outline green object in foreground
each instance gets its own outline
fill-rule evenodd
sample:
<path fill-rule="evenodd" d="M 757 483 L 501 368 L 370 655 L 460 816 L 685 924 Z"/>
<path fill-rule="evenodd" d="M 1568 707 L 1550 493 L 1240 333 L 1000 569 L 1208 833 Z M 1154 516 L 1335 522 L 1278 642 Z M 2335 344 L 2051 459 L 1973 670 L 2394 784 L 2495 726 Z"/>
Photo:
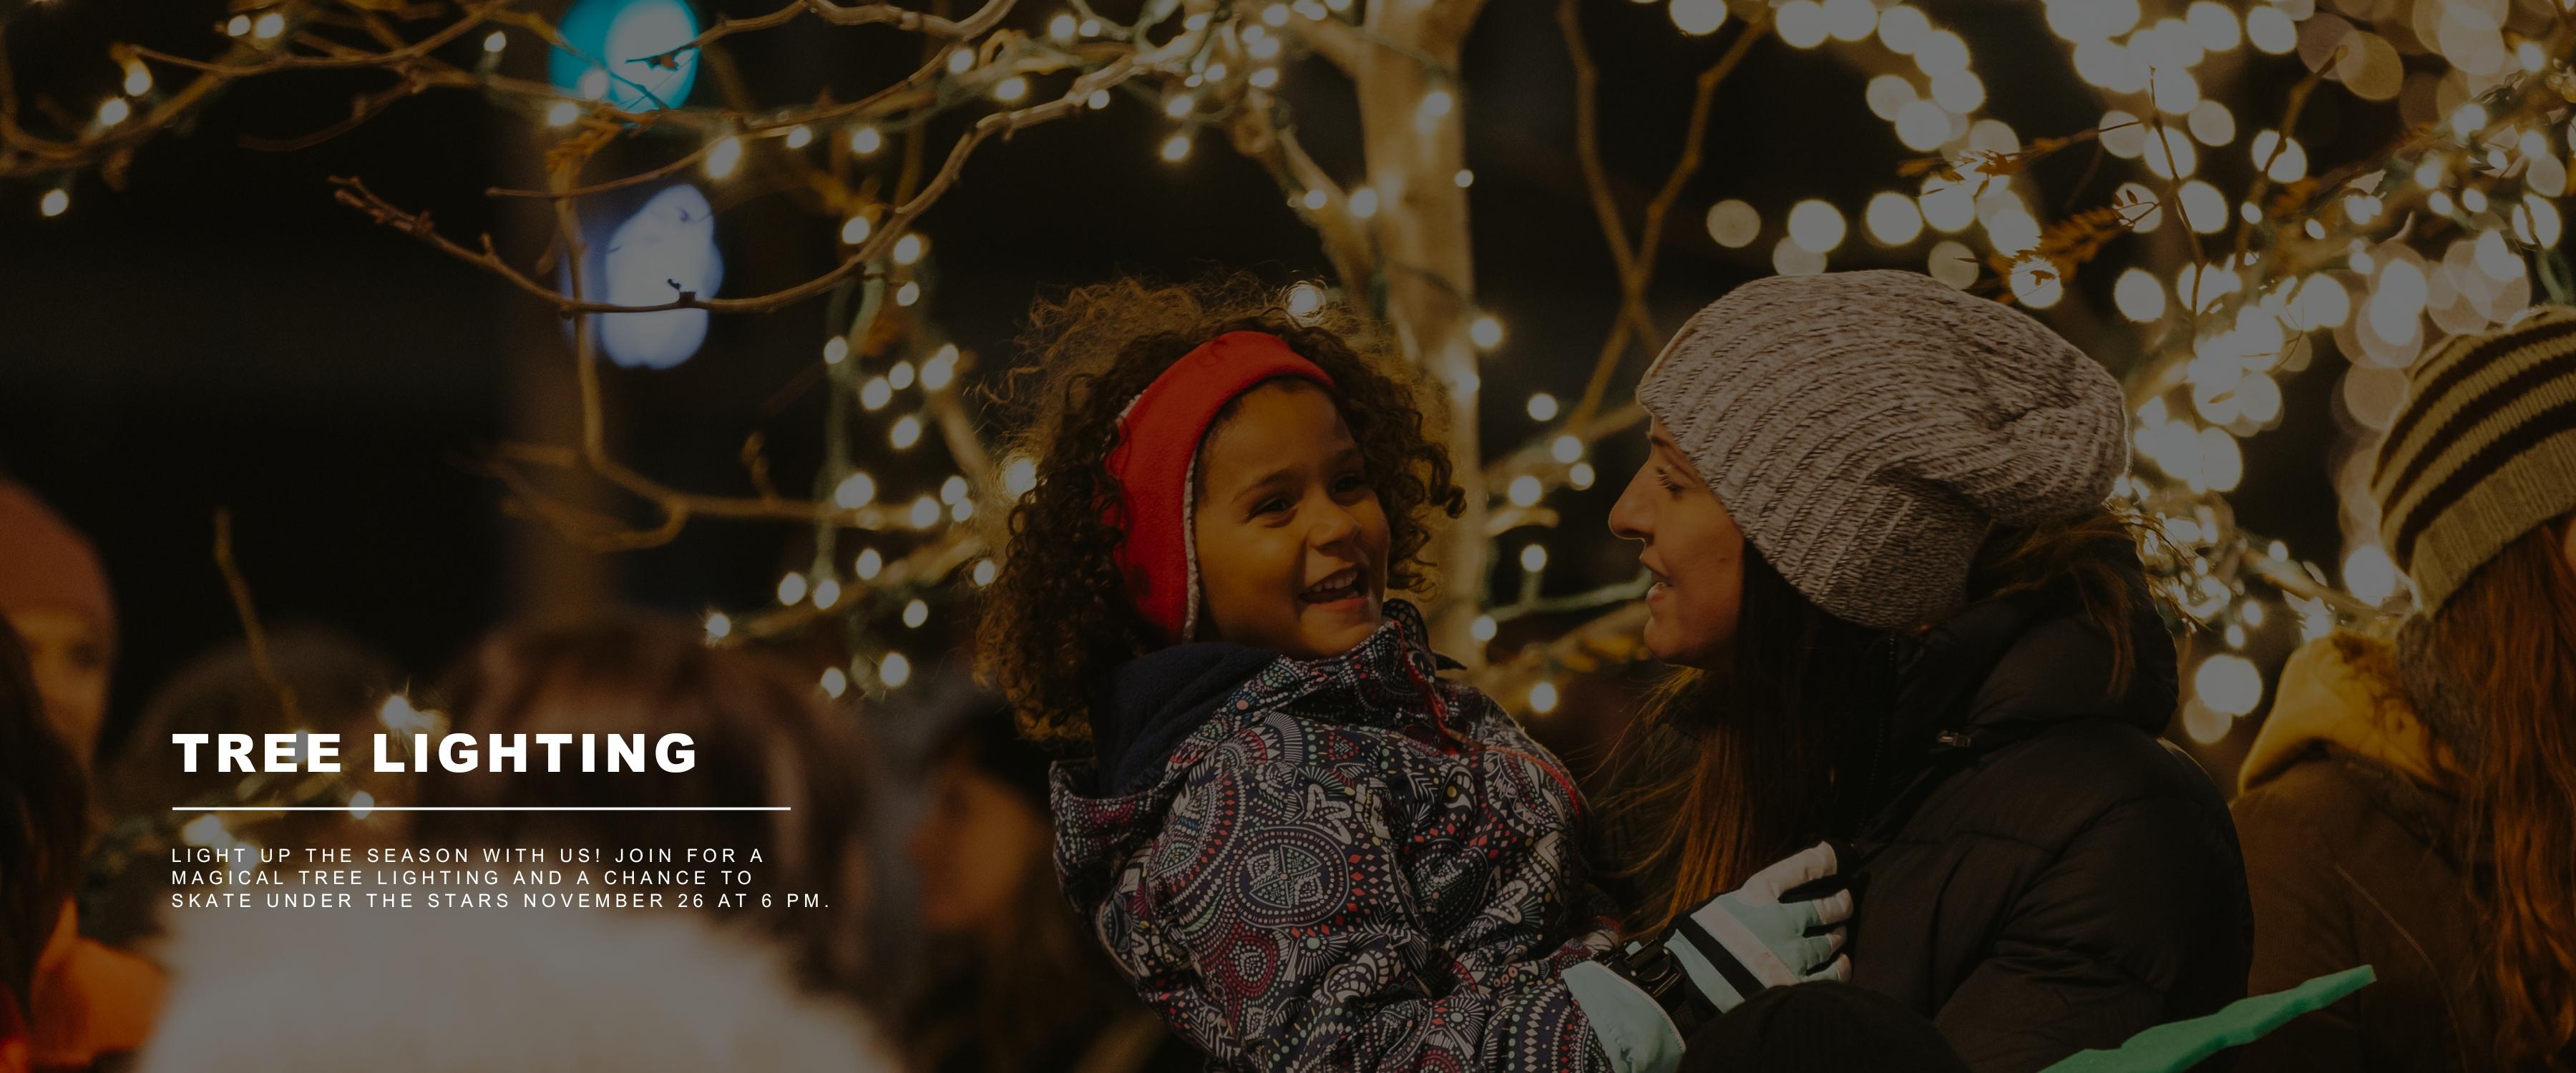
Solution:
<path fill-rule="evenodd" d="M 2365 965 L 2319 977 L 2283 991 L 2245 998 L 2207 1016 L 2155 1026 L 2132 1037 L 2115 1050 L 2084 1050 L 2046 1069 L 2042 1073 L 2179 1073 L 2225 1049 L 2253 1042 L 2296 1017 L 2336 1002 L 2375 980 L 2375 970 Z"/>

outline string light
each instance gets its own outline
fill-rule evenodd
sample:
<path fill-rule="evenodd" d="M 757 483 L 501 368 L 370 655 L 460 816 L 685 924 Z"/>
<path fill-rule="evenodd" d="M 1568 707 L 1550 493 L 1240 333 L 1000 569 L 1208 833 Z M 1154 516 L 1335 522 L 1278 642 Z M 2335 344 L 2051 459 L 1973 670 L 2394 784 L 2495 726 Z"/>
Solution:
<path fill-rule="evenodd" d="M 728 135 L 720 139 L 711 147 L 705 160 L 705 172 L 712 179 L 724 179 L 735 171 L 741 161 L 743 149 L 741 139 L 737 136 Z"/>
<path fill-rule="evenodd" d="M 231 17 L 226 24 L 226 33 L 230 36 L 239 37 L 251 32 L 253 22 L 247 14 L 238 14 Z"/>
<path fill-rule="evenodd" d="M 1519 562 L 1525 572 L 1535 573 L 1544 569 L 1548 560 L 1547 550 L 1540 544 L 1531 544 L 1524 547 L 1519 556 Z"/>
<path fill-rule="evenodd" d="M 275 11 L 259 15 L 252 25 L 252 35 L 261 40 L 272 40 L 282 35 L 285 25 L 283 16 Z"/>
<path fill-rule="evenodd" d="M 928 606 L 925 601 L 915 598 L 908 602 L 902 611 L 902 622 L 908 628 L 920 628 L 928 619 Z"/>
<path fill-rule="evenodd" d="M 150 69 L 138 60 L 128 59 L 125 64 L 125 78 L 123 84 L 124 91 L 129 95 L 142 96 L 152 89 L 154 82 Z"/>
<path fill-rule="evenodd" d="M 101 103 L 97 113 L 97 122 L 104 127 L 111 127 L 121 123 L 130 116 L 131 108 L 127 101 L 122 98 L 109 98 Z"/>
<path fill-rule="evenodd" d="M 895 263 L 900 266 L 909 266 L 919 261 L 927 252 L 927 240 L 918 232 L 904 234 L 898 238 L 892 247 L 892 256 Z"/>
<path fill-rule="evenodd" d="M 1491 615 L 1479 615 L 1471 622 L 1470 631 L 1471 637 L 1478 642 L 1491 642 L 1498 633 L 1498 624 Z"/>
<path fill-rule="evenodd" d="M 1567 479 L 1570 486 L 1578 491 L 1589 489 L 1595 482 L 1596 477 L 1594 467 L 1587 462 L 1577 462 L 1569 467 Z"/>
<path fill-rule="evenodd" d="M 1099 89 L 1091 92 L 1086 99 L 1086 106 L 1093 110 L 1105 109 L 1111 102 L 1111 97 L 1107 90 Z"/>
<path fill-rule="evenodd" d="M 1186 133 L 1175 133 L 1164 142 L 1160 150 L 1160 157 L 1167 162 L 1179 162 L 1189 155 L 1192 146 L 1189 137 Z"/>
<path fill-rule="evenodd" d="M 843 696 L 848 686 L 847 674 L 837 666 L 825 670 L 820 677 L 820 688 L 829 698 L 837 699 Z"/>
<path fill-rule="evenodd" d="M 875 153 L 882 147 L 883 141 L 882 134 L 873 125 L 863 125 L 852 130 L 847 138 L 851 151 L 856 155 L 865 156 Z"/>
<path fill-rule="evenodd" d="M 874 411 L 886 405 L 892 397 L 893 387 L 881 376 L 872 378 L 864 383 L 860 390 L 860 398 L 863 408 L 869 411 Z"/>
<path fill-rule="evenodd" d="M 1021 498 L 1034 489 L 1037 480 L 1035 462 L 1027 457 L 1017 457 L 1005 464 L 1002 474 L 1002 482 L 1005 494 L 1014 499 Z"/>
<path fill-rule="evenodd" d="M 47 191 L 39 197 L 39 211 L 42 216 L 48 218 L 60 216 L 68 209 L 70 200 L 68 191 L 58 187 Z"/>
<path fill-rule="evenodd" d="M 1556 398 L 1544 391 L 1532 395 L 1526 404 L 1526 411 L 1533 420 L 1543 422 L 1553 420 L 1558 412 L 1559 404 Z"/>
<path fill-rule="evenodd" d="M 1557 436 L 1551 443 L 1551 456 L 1560 463 L 1571 464 L 1581 459 L 1584 449 L 1582 441 L 1571 433 Z"/>
<path fill-rule="evenodd" d="M 1498 346 L 1503 336 L 1503 330 L 1499 320 L 1490 314 L 1480 314 L 1472 320 L 1469 329 L 1470 340 L 1480 349 L 1490 350 Z"/>
<path fill-rule="evenodd" d="M 911 663 L 901 652 L 889 652 L 880 663 L 878 673 L 879 680 L 889 689 L 900 688 L 908 681 L 911 675 Z"/>
<path fill-rule="evenodd" d="M 803 575 L 791 572 L 783 576 L 777 587 L 778 602 L 783 605 L 792 606 L 803 601 L 809 590 L 808 582 Z"/>
<path fill-rule="evenodd" d="M 894 423 L 890 431 L 889 438 L 891 445 L 899 450 L 909 449 L 917 443 L 922 431 L 922 424 L 918 417 L 913 415 L 905 415 Z"/>
<path fill-rule="evenodd" d="M 940 505 L 932 497 L 924 495 L 914 502 L 909 512 L 909 519 L 912 526 L 917 529 L 927 529 L 936 524 L 941 515 Z"/>
<path fill-rule="evenodd" d="M 1023 76 L 1012 75 L 997 83 L 993 91 L 995 99 L 1007 103 L 1019 101 L 1026 96 L 1028 89 L 1028 82 Z"/>
<path fill-rule="evenodd" d="M 843 591 L 837 580 L 827 577 L 814 585 L 812 592 L 812 602 L 817 609 L 828 609 L 838 603 Z"/>
<path fill-rule="evenodd" d="M 865 242 L 872 233 L 873 224 L 865 215 L 854 215 L 845 221 L 840 231 L 841 242 L 848 245 L 857 245 Z"/>
<path fill-rule="evenodd" d="M 507 43 L 507 37 L 503 31 L 495 30 L 486 36 L 483 42 L 484 51 L 489 54 L 499 54 L 505 50 Z M 141 92 L 129 88 L 129 92 Z"/>
<path fill-rule="evenodd" d="M 972 49 L 960 47 L 955 49 L 950 53 L 947 63 L 947 69 L 953 75 L 963 75 L 975 66 L 976 58 Z"/>
<path fill-rule="evenodd" d="M 853 573 L 862 581 L 873 581 L 881 572 L 884 564 L 881 554 L 872 547 L 861 551 L 854 561 Z"/>
<path fill-rule="evenodd" d="M 922 367 L 920 377 L 922 387 L 927 391 L 936 392 L 946 389 L 952 381 L 960 353 L 954 344 L 944 344 Z"/>
<path fill-rule="evenodd" d="M 834 502 L 844 509 L 858 509 L 872 502 L 876 495 L 875 481 L 867 474 L 862 472 L 854 472 L 843 479 L 836 487 L 834 493 Z"/>
<path fill-rule="evenodd" d="M 1540 715 L 1552 713 L 1559 705 L 1559 692 L 1553 681 L 1543 681 L 1532 687 L 1529 696 L 1529 702 L 1533 712 Z"/>
<path fill-rule="evenodd" d="M 706 616 L 704 628 L 706 638 L 711 641 L 723 640 L 731 634 L 732 624 L 730 617 L 721 612 L 713 612 Z"/>
<path fill-rule="evenodd" d="M 998 565 L 990 558 L 978 560 L 971 571 L 971 582 L 978 587 L 990 586 L 997 577 Z"/>
<path fill-rule="evenodd" d="M 578 119 L 581 114 L 581 106 L 571 101 L 557 101 L 549 106 L 546 113 L 547 126 L 558 127 L 569 125 Z"/>
<path fill-rule="evenodd" d="M 1059 43 L 1069 42 L 1075 37 L 1077 30 L 1077 23 L 1073 15 L 1066 13 L 1058 13 L 1049 21 L 1048 36 Z"/>
<path fill-rule="evenodd" d="M 907 281 L 898 288 L 895 296 L 898 307 L 910 307 L 918 301 L 921 291 L 919 284 L 914 281 Z"/>
<path fill-rule="evenodd" d="M 790 149 L 802 149 L 809 145 L 813 138 L 813 133 L 809 127 L 802 125 L 797 125 L 789 128 L 783 138 L 786 147 Z"/>
<path fill-rule="evenodd" d="M 1374 216 L 1378 208 L 1378 196 L 1375 190 L 1365 185 L 1352 191 L 1348 199 L 1348 206 L 1353 216 L 1365 220 Z"/>
<path fill-rule="evenodd" d="M 1524 474 L 1512 479 L 1508 489 L 1508 499 L 1514 506 L 1527 507 L 1534 505 L 1542 498 L 1543 488 L 1538 478 L 1533 475 Z"/>

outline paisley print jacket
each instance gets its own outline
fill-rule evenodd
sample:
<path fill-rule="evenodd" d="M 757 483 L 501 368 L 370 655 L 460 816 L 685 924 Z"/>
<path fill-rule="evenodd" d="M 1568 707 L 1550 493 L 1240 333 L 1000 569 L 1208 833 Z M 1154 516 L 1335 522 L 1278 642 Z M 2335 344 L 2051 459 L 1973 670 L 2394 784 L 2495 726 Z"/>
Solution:
<path fill-rule="evenodd" d="M 1059 880 L 1142 994 L 1178 1032 L 1228 1067 L 1247 1069 L 1603 1070 L 1608 1063 L 1559 973 L 1610 948 L 1615 937 L 1584 874 L 1572 832 L 1582 801 L 1564 768 L 1477 690 L 1437 679 L 1419 614 L 1408 605 L 1390 600 L 1386 624 L 1349 653 L 1320 661 L 1273 660 L 1239 685 L 1170 754 L 1158 779 L 1134 792 L 1096 798 L 1097 775 L 1086 765 L 1059 765 L 1052 774 Z"/>

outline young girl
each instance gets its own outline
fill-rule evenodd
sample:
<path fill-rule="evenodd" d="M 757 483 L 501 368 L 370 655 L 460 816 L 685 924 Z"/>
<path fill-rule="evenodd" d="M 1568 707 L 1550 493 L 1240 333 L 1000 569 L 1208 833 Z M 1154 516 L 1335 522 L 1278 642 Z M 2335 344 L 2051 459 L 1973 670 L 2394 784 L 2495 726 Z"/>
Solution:
<path fill-rule="evenodd" d="M 1332 309 L 1300 320 L 1249 281 L 1161 288 L 1126 281 L 1078 289 L 1032 316 L 1036 409 L 1021 445 L 1038 459 L 1038 485 L 1010 514 L 1007 553 L 982 625 L 984 671 L 1014 705 L 1026 735 L 1089 757 L 1052 774 L 1059 879 L 1141 993 L 1184 1036 L 1233 1068 L 1662 1069 L 1679 1041 L 1653 1000 L 1595 960 L 1614 947 L 1570 836 L 1584 806 L 1566 771 L 1478 691 L 1439 679 L 1418 611 L 1387 593 L 1419 583 L 1429 521 L 1462 505 L 1447 459 L 1427 435 L 1412 379 L 1373 355 L 1356 321 Z M 1764 981 L 1830 970 L 1839 938 L 1803 936 L 1830 904 L 1771 905 L 1772 928 L 1734 927 Z"/>

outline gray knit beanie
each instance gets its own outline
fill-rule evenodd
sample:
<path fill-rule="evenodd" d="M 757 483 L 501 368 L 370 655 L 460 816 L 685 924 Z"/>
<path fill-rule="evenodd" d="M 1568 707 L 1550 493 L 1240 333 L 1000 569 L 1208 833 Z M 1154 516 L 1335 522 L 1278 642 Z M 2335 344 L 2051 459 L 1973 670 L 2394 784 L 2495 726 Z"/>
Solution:
<path fill-rule="evenodd" d="M 1899 628 L 1930 621 L 1962 602 L 1970 563 L 1991 522 L 2021 525 L 2073 516 L 2101 505 L 2127 463 L 2126 411 L 2120 388 L 2105 369 L 2031 316 L 1909 271 L 1877 270 L 1762 279 L 1739 287 L 1692 317 L 1647 370 L 1638 399 L 1681 448 L 1754 546 L 1784 578 L 1825 611 L 1866 627 Z"/>

